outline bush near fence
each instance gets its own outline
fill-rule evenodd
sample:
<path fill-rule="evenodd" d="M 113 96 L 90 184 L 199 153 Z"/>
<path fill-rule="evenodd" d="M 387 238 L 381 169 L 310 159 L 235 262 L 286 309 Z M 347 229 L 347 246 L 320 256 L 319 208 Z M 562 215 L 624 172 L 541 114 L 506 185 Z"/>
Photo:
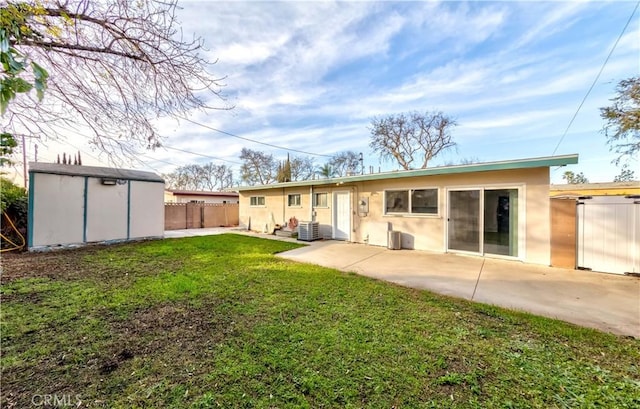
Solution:
<path fill-rule="evenodd" d="M 226 227 L 237 226 L 239 223 L 239 204 L 235 203 L 165 203 L 165 230 L 189 229 L 219 227 Z"/>

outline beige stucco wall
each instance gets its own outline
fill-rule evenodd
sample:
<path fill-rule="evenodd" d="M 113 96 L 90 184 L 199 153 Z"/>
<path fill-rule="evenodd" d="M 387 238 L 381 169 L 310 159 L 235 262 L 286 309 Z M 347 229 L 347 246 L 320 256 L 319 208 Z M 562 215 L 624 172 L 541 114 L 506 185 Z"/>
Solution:
<path fill-rule="evenodd" d="M 43 246 L 73 243 L 79 243 L 83 242 L 84 218 L 84 177 L 79 176 L 75 177 L 45 174 L 33 174 L 32 179 L 34 195 L 30 198 L 33 202 L 32 228 L 31 233 L 33 246 Z"/>
<path fill-rule="evenodd" d="M 519 188 L 524 204 L 520 206 L 519 216 L 521 225 L 519 238 L 524 240 L 519 258 L 528 262 L 548 265 L 550 261 L 550 226 L 549 171 L 547 167 L 527 169 L 428 176 L 361 182 L 336 186 L 315 186 L 313 192 L 329 192 L 328 207 L 315 209 L 315 220 L 321 224 L 321 236 L 330 237 L 331 233 L 333 203 L 331 193 L 346 190 L 351 191 L 352 213 L 352 223 L 351 242 L 380 244 L 380 237 L 384 237 L 387 222 L 391 228 L 402 232 L 402 246 L 407 248 L 445 252 L 446 246 L 447 190 L 457 188 Z M 246 227 L 251 218 L 251 229 L 261 231 L 273 213 L 276 224 L 294 215 L 300 220 L 309 220 L 310 187 L 280 188 L 240 192 L 240 225 Z M 406 216 L 384 215 L 384 190 L 402 188 L 438 188 L 438 215 Z M 302 207 L 296 209 L 286 208 L 286 195 L 295 192 L 302 193 Z M 358 214 L 357 202 L 361 198 L 369 198 L 369 213 L 365 216 Z M 249 196 L 266 196 L 265 207 L 249 207 Z"/>
<path fill-rule="evenodd" d="M 163 200 L 164 184 L 147 182 L 131 181 L 130 214 L 130 238 L 154 237 L 163 236 L 164 232 L 164 205 Z"/>

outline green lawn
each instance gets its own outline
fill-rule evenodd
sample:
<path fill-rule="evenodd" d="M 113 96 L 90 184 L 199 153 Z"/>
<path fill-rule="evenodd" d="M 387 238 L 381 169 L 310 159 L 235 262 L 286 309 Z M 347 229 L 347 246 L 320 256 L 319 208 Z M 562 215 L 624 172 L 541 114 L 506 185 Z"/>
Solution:
<path fill-rule="evenodd" d="M 227 235 L 168 240 L 40 254 L 9 255 L 3 258 L 1 319 L 2 341 L 2 407 L 26 408 L 46 394 L 81 401 L 83 407 L 130 408 L 134 407 L 183 408 L 233 407 L 280 408 L 334 408 L 551 407 L 640 408 L 640 341 L 598 332 L 557 321 L 409 289 L 342 272 L 275 258 L 272 254 L 298 247 L 294 244 L 231 234 Z"/>

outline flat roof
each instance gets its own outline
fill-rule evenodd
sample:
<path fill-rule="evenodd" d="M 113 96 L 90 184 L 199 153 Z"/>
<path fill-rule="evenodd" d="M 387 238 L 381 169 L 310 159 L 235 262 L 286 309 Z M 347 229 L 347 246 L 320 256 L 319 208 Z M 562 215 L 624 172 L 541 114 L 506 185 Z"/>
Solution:
<path fill-rule="evenodd" d="M 509 170 L 544 167 L 561 166 L 578 163 L 578 154 L 569 154 L 556 156 L 529 158 L 513 160 L 446 166 L 434 167 L 422 169 L 385 172 L 323 179 L 319 179 L 254 186 L 242 186 L 237 188 L 238 191 L 247 191 L 277 188 L 308 186 L 315 186 L 367 181 L 389 179 L 394 179 L 425 176 L 455 174 L 504 170 Z"/>
<path fill-rule="evenodd" d="M 166 189 L 166 191 L 174 194 L 175 195 L 184 195 L 207 196 L 213 196 L 234 197 L 238 197 L 239 194 L 236 192 L 231 192 L 209 191 L 198 191 L 186 190 Z"/>
<path fill-rule="evenodd" d="M 50 163 L 36 162 L 29 162 L 29 173 L 38 173 L 62 175 L 75 176 L 83 176 L 101 178 L 110 178 L 154 182 L 164 183 L 163 178 L 152 172 L 115 168 L 88 166 Z"/>

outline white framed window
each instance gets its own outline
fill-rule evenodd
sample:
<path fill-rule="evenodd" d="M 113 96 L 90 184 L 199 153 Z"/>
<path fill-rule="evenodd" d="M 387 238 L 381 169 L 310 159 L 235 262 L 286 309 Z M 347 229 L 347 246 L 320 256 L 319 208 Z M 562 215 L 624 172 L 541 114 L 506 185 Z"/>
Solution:
<path fill-rule="evenodd" d="M 328 194 L 325 192 L 321 192 L 319 193 L 314 193 L 313 196 L 313 207 L 328 207 Z"/>
<path fill-rule="evenodd" d="M 250 199 L 250 206 L 265 206 L 265 197 L 263 196 L 251 196 Z"/>
<path fill-rule="evenodd" d="M 288 197 L 288 206 L 291 207 L 300 207 L 301 205 L 301 195 L 299 194 L 289 194 Z"/>
<path fill-rule="evenodd" d="M 385 196 L 385 205 L 384 214 L 419 215 L 438 215 L 438 188 L 424 188 L 422 189 L 401 189 L 387 190 L 384 192 Z"/>

